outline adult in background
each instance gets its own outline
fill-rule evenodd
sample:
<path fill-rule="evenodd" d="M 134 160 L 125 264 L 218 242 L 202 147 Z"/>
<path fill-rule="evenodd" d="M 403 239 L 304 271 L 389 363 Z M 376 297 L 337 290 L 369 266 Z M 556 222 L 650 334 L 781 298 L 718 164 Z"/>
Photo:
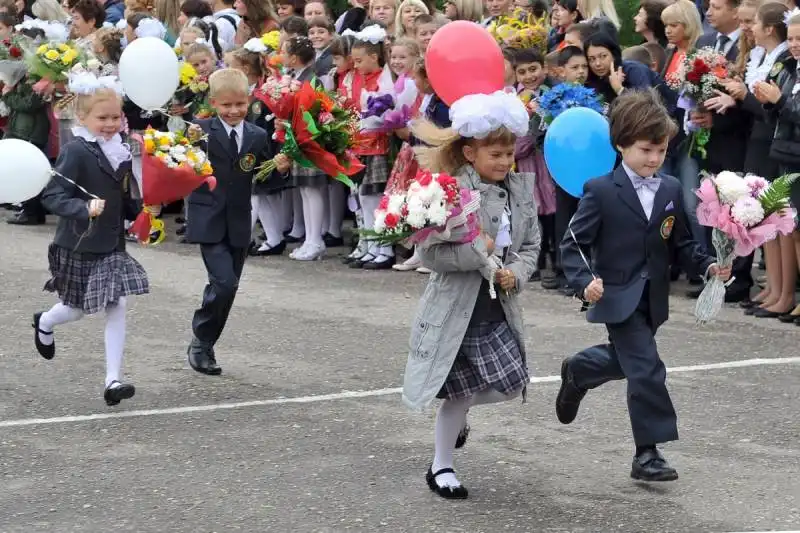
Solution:
<path fill-rule="evenodd" d="M 96 0 L 100 6 L 104 7 L 105 15 L 105 22 L 106 22 L 113 26 L 115 25 L 124 18 L 125 8 L 124 0 Z"/>
<path fill-rule="evenodd" d="M 234 0 L 211 0 L 214 23 L 217 27 L 218 33 L 218 38 L 224 52 L 232 50 L 235 46 L 237 29 L 241 21 L 241 17 L 234 8 Z"/>
<path fill-rule="evenodd" d="M 460 20 L 466 20 L 478 23 L 483 20 L 483 4 L 481 0 L 448 0 L 444 6 L 444 16 L 451 21 Z"/>
<path fill-rule="evenodd" d="M 104 9 L 96 0 L 78 0 L 72 7 L 71 12 L 72 16 L 71 33 L 72 38 L 76 39 L 76 45 L 87 51 L 91 51 L 96 31 L 102 26 L 105 20 L 106 16 Z"/>
<path fill-rule="evenodd" d="M 236 12 L 241 18 L 241 22 L 238 26 L 236 33 L 235 42 L 236 46 L 241 46 L 251 38 L 257 38 L 268 32 L 278 30 L 279 26 L 278 17 L 271 0 L 235 0 L 234 5 Z"/>
<path fill-rule="evenodd" d="M 662 19 L 662 13 L 666 7 L 673 3 L 669 0 L 642 0 L 640 7 L 637 13 L 634 17 L 634 30 L 643 38 L 645 42 L 654 42 L 666 48 L 668 43 L 665 31 L 665 25 Z"/>

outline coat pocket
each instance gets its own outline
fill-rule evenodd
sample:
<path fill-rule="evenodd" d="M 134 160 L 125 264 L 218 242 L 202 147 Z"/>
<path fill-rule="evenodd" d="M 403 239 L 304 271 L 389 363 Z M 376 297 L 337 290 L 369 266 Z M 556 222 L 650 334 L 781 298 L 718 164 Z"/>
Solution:
<path fill-rule="evenodd" d="M 411 333 L 410 344 L 411 351 L 417 358 L 424 359 L 428 359 L 434 355 L 439 344 L 444 324 L 453 309 L 453 302 L 445 306 L 440 304 L 432 303 L 425 299 L 420 306 L 420 310 L 415 319 Z"/>

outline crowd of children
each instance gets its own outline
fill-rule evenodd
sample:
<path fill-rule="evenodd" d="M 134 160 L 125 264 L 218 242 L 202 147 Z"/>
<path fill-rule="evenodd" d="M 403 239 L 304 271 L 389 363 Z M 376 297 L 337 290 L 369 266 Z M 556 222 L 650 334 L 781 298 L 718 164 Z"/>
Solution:
<path fill-rule="evenodd" d="M 467 410 L 476 405 L 507 400 L 524 393 L 528 379 L 519 292 L 531 279 L 588 303 L 590 320 L 607 324 L 611 343 L 590 348 L 565 361 L 556 412 L 563 423 L 571 422 L 586 391 L 612 379 L 628 378 L 629 408 L 637 448 L 631 476 L 645 480 L 669 480 L 678 477 L 655 445 L 678 438 L 674 411 L 664 383 L 665 371 L 652 336 L 666 319 L 669 282 L 684 272 L 698 286 L 709 274 L 727 278 L 731 272 L 714 264 L 708 233 L 692 216 L 700 170 L 753 172 L 770 180 L 800 167 L 800 100 L 796 72 L 800 48 L 800 12 L 780 2 L 709 0 L 704 35 L 702 14 L 691 0 L 643 0 L 634 24 L 646 43 L 623 50 L 619 42 L 619 22 L 612 0 L 554 0 L 551 6 L 536 0 L 447 0 L 441 13 L 431 0 L 357 0 L 335 20 L 328 5 L 314 0 L 242 0 L 126 1 L 125 17 L 115 23 L 97 0 L 68 0 L 51 15 L 43 15 L 48 0 L 35 0 L 30 15 L 24 1 L 0 3 L 0 32 L 21 34 L 35 42 L 49 40 L 45 26 L 24 20 L 27 16 L 68 23 L 76 43 L 97 62 L 97 80 L 116 73 L 123 48 L 143 36 L 167 40 L 193 73 L 168 103 L 168 113 L 144 111 L 106 82 L 88 86 L 53 84 L 43 91 L 26 78 L 3 86 L 1 99 L 8 111 L 5 137 L 28 140 L 57 160 L 57 175 L 42 195 L 25 203 L 9 223 L 43 224 L 47 212 L 62 217 L 48 255 L 52 277 L 47 286 L 61 301 L 34 319 L 36 349 L 48 360 L 55 355 L 54 327 L 105 310 L 107 375 L 103 397 L 110 406 L 132 397 L 135 389 L 121 378 L 126 297 L 149 291 L 145 270 L 125 252 L 126 222 L 139 207 L 133 199 L 142 178 L 142 155 L 119 135 L 154 128 L 202 133 L 218 184 L 213 192 L 205 184 L 187 198 L 179 232 L 188 243 L 199 244 L 209 280 L 193 320 L 187 360 L 198 373 L 220 375 L 215 345 L 225 327 L 247 255 L 267 257 L 285 254 L 297 261 L 321 260 L 329 248 L 344 246 L 343 220 L 352 211 L 360 227 L 371 228 L 384 191 L 404 190 L 419 167 L 448 172 L 481 194 L 481 235 L 473 243 L 436 245 L 414 250 L 404 262 L 397 261 L 393 247 L 361 237 L 343 260 L 352 269 L 433 272 L 413 324 L 403 399 L 415 409 L 443 398 L 436 421 L 434 458 L 426 477 L 429 488 L 447 499 L 468 496 L 453 470 L 453 451 L 467 442 Z M 282 154 L 273 134 L 282 127 L 254 92 L 277 72 L 294 82 L 323 86 L 360 113 L 369 95 L 415 91 L 408 121 L 390 130 L 361 129 L 353 151 L 364 167 L 353 189 Z M 471 110 L 476 122 L 495 112 L 499 125 L 482 137 L 451 126 L 459 120 L 431 86 L 424 58 L 432 38 L 450 20 L 468 20 L 490 28 L 506 18 L 520 15 L 546 18 L 550 31 L 535 47 L 505 46 L 506 89 L 487 97 L 486 109 Z M 616 172 L 589 182 L 580 202 L 552 181 L 543 155 L 544 97 L 559 84 L 592 88 L 610 119 L 613 144 L 621 156 Z M 766 284 L 751 298 L 753 256 L 736 261 L 726 299 L 741 302 L 748 314 L 800 324 L 800 308 L 794 300 L 800 254 L 800 231 L 765 245 Z M 703 105 L 687 113 L 666 83 L 690 51 L 707 46 L 729 58 L 731 74 Z M 503 293 L 491 299 L 477 259 L 484 254 L 503 256 L 494 280 Z M 693 152 L 686 133 L 693 127 L 712 131 L 703 156 Z M 272 158 L 277 166 L 268 179 L 250 186 L 255 167 Z M 800 204 L 796 185 L 792 203 Z"/>

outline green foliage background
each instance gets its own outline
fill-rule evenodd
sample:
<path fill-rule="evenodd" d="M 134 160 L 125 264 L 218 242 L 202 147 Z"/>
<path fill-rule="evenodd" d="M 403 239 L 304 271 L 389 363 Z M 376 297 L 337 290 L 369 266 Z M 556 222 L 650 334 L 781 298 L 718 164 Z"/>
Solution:
<path fill-rule="evenodd" d="M 633 32 L 633 18 L 639 7 L 639 0 L 616 0 L 614 2 L 622 27 L 620 33 L 620 41 L 623 47 L 638 44 L 641 39 Z M 347 0 L 327 0 L 327 2 L 337 17 L 342 13 L 347 10 L 349 6 Z M 437 0 L 437 4 L 440 4 L 439 8 L 443 8 L 444 0 Z"/>

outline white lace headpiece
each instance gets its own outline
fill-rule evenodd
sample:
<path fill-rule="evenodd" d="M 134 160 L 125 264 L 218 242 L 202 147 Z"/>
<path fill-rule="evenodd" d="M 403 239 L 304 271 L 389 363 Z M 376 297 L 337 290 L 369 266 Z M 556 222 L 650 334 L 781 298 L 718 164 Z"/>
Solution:
<path fill-rule="evenodd" d="M 796 7 L 791 10 L 786 12 L 784 15 L 784 21 L 785 25 L 789 25 L 792 18 L 796 16 L 800 15 L 800 8 Z"/>
<path fill-rule="evenodd" d="M 260 38 L 251 38 L 244 44 L 243 48 L 250 52 L 262 54 L 269 51 L 268 47 L 266 46 Z"/>
<path fill-rule="evenodd" d="M 110 89 L 115 91 L 121 97 L 124 93 L 122 84 L 116 76 L 102 76 L 98 77 L 90 72 L 77 72 L 79 73 L 70 74 L 68 86 L 69 91 L 75 94 L 82 95 L 89 95 L 93 94 L 100 89 Z"/>
<path fill-rule="evenodd" d="M 39 19 L 29 19 L 15 26 L 15 30 L 18 32 L 24 29 L 40 29 L 44 32 L 46 40 L 50 42 L 63 43 L 67 41 L 69 36 L 69 30 L 66 25 L 56 21 L 47 21 Z"/>
<path fill-rule="evenodd" d="M 216 52 L 213 47 L 213 46 L 210 42 L 203 38 L 198 38 L 193 41 L 193 42 L 184 44 L 182 43 L 181 42 L 182 46 L 187 46 L 193 44 L 203 45 L 204 47 L 208 48 L 211 52 L 215 54 Z"/>
<path fill-rule="evenodd" d="M 163 40 L 166 35 L 166 28 L 160 21 L 154 18 L 147 18 L 140 21 L 134 32 L 138 38 L 153 37 Z"/>
<path fill-rule="evenodd" d="M 517 136 L 523 136 L 528 133 L 529 125 L 529 118 L 527 110 L 521 100 L 515 95 L 501 91 L 497 91 L 491 94 L 479 94 L 467 95 L 454 102 L 450 108 L 451 128 L 463 137 L 481 139 L 485 138 L 492 132 L 504 126 Z"/>
<path fill-rule="evenodd" d="M 369 42 L 372 44 L 378 44 L 385 41 L 387 37 L 387 31 L 380 26 L 376 24 L 365 27 L 357 33 L 350 29 L 345 30 L 342 34 L 342 36 L 352 36 L 357 40 L 365 42 Z"/>

